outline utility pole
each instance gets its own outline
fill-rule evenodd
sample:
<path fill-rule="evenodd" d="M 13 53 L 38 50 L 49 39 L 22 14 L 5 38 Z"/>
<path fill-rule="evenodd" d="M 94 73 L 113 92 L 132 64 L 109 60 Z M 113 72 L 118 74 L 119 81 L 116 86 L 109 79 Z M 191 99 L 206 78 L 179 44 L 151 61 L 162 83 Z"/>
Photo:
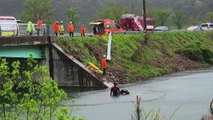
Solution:
<path fill-rule="evenodd" d="M 147 30 L 146 17 L 146 5 L 145 0 L 143 0 L 143 14 L 144 28 L 144 44 L 147 44 L 148 39 L 147 36 Z"/>

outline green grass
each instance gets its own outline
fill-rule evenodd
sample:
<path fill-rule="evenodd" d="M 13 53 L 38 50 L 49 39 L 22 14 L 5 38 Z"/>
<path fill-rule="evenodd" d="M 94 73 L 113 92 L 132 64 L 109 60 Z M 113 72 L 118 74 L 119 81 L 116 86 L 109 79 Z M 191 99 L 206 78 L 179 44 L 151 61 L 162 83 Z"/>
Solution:
<path fill-rule="evenodd" d="M 123 80 L 130 82 L 135 79 L 147 79 L 151 77 L 160 76 L 167 73 L 171 72 L 175 66 L 175 64 L 169 61 L 177 54 L 177 52 L 184 48 L 184 47 L 194 43 L 199 42 L 201 46 L 205 46 L 205 51 L 213 52 L 213 32 L 203 31 L 197 32 L 169 32 L 155 33 L 149 34 L 149 38 L 147 46 L 142 44 L 144 40 L 143 38 L 143 34 L 119 34 L 113 35 L 112 39 L 112 60 L 108 64 L 108 71 L 122 71 Z M 67 52 L 71 54 L 84 64 L 86 65 L 88 62 L 92 62 L 96 64 L 96 65 L 100 67 L 101 59 L 102 55 L 106 52 L 108 37 L 104 36 L 102 37 L 73 37 L 75 38 L 67 37 L 59 37 L 57 40 L 57 44 L 63 48 Z M 213 60 L 211 54 L 209 60 Z"/>

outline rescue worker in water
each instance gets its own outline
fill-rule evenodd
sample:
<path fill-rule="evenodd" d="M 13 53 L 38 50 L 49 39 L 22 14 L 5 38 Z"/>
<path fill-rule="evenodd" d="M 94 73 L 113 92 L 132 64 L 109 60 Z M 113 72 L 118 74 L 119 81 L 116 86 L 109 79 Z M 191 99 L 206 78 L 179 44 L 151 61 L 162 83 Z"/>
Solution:
<path fill-rule="evenodd" d="M 110 95 L 113 96 L 119 96 L 120 95 L 120 91 L 119 87 L 118 87 L 116 82 L 115 82 L 113 87 L 111 87 Z"/>

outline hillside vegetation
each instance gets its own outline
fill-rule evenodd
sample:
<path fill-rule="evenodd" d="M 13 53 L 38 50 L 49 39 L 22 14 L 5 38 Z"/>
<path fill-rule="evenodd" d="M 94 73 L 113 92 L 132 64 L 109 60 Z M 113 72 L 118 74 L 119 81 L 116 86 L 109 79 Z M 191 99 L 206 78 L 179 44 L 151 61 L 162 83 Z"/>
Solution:
<path fill-rule="evenodd" d="M 80 17 L 78 21 L 77 25 L 86 24 L 86 25 L 93 20 L 98 19 L 96 15 L 98 11 L 106 5 L 110 3 L 112 3 L 118 5 L 118 6 L 127 8 L 131 11 L 128 12 L 141 15 L 142 11 L 143 1 L 141 0 L 51 0 L 54 10 L 54 15 L 52 20 L 54 20 L 52 22 L 56 20 L 62 20 L 67 22 L 66 9 L 69 8 L 78 8 L 78 13 Z M 150 9 L 157 8 L 155 9 L 171 8 L 174 12 L 177 11 L 184 13 L 184 24 L 188 26 L 189 25 L 194 24 L 193 21 L 195 21 L 199 23 L 206 22 L 205 18 L 207 13 L 213 11 L 213 4 L 212 0 L 146 0 L 147 7 L 147 11 L 148 13 Z M 20 19 L 20 15 L 24 10 L 24 2 L 27 0 L 0 0 L 0 15 L 3 16 L 14 16 L 19 19 Z M 42 3 L 43 0 L 38 0 Z M 33 0 L 29 0 L 27 1 L 31 1 Z"/>
<path fill-rule="evenodd" d="M 171 73 L 174 72 L 186 70 L 203 67 L 213 63 L 213 32 L 208 32 L 173 32 L 153 33 L 149 35 L 148 45 L 143 45 L 143 34 L 117 34 L 113 35 L 112 48 L 112 60 L 108 62 L 108 72 L 107 76 L 109 80 L 115 80 L 121 83 L 127 83 L 141 80 L 145 80 L 149 78 Z M 62 47 L 66 52 L 72 55 L 86 66 L 88 62 L 92 62 L 100 67 L 101 59 L 102 55 L 106 52 L 108 38 L 106 35 L 101 37 L 73 37 L 75 38 L 67 37 L 58 37 L 56 43 Z"/>

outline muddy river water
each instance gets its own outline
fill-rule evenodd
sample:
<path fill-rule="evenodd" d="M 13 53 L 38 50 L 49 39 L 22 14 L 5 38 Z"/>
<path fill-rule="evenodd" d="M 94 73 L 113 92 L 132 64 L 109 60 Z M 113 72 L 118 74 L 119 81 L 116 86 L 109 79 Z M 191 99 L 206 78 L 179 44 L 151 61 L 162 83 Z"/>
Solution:
<path fill-rule="evenodd" d="M 176 111 L 171 120 L 198 120 L 205 114 L 209 114 L 209 104 L 213 97 L 213 68 L 208 68 L 210 69 L 192 71 L 188 71 L 158 78 L 153 79 L 148 81 L 122 86 L 121 90 L 122 89 L 127 89 L 130 91 L 130 95 L 123 96 L 117 97 L 110 97 L 109 93 L 109 89 L 100 90 L 88 92 L 79 92 L 74 94 L 75 98 L 76 96 L 76 102 L 74 107 L 71 108 L 79 109 L 78 113 L 74 113 L 77 115 L 81 115 L 85 116 L 89 120 L 131 120 L 131 115 L 133 115 L 135 109 L 134 104 L 137 95 L 141 97 L 141 107 L 148 111 L 152 108 L 156 110 L 160 109 L 161 116 L 165 116 L 167 119 Z M 62 104 L 71 105 L 71 101 L 66 101 Z"/>

